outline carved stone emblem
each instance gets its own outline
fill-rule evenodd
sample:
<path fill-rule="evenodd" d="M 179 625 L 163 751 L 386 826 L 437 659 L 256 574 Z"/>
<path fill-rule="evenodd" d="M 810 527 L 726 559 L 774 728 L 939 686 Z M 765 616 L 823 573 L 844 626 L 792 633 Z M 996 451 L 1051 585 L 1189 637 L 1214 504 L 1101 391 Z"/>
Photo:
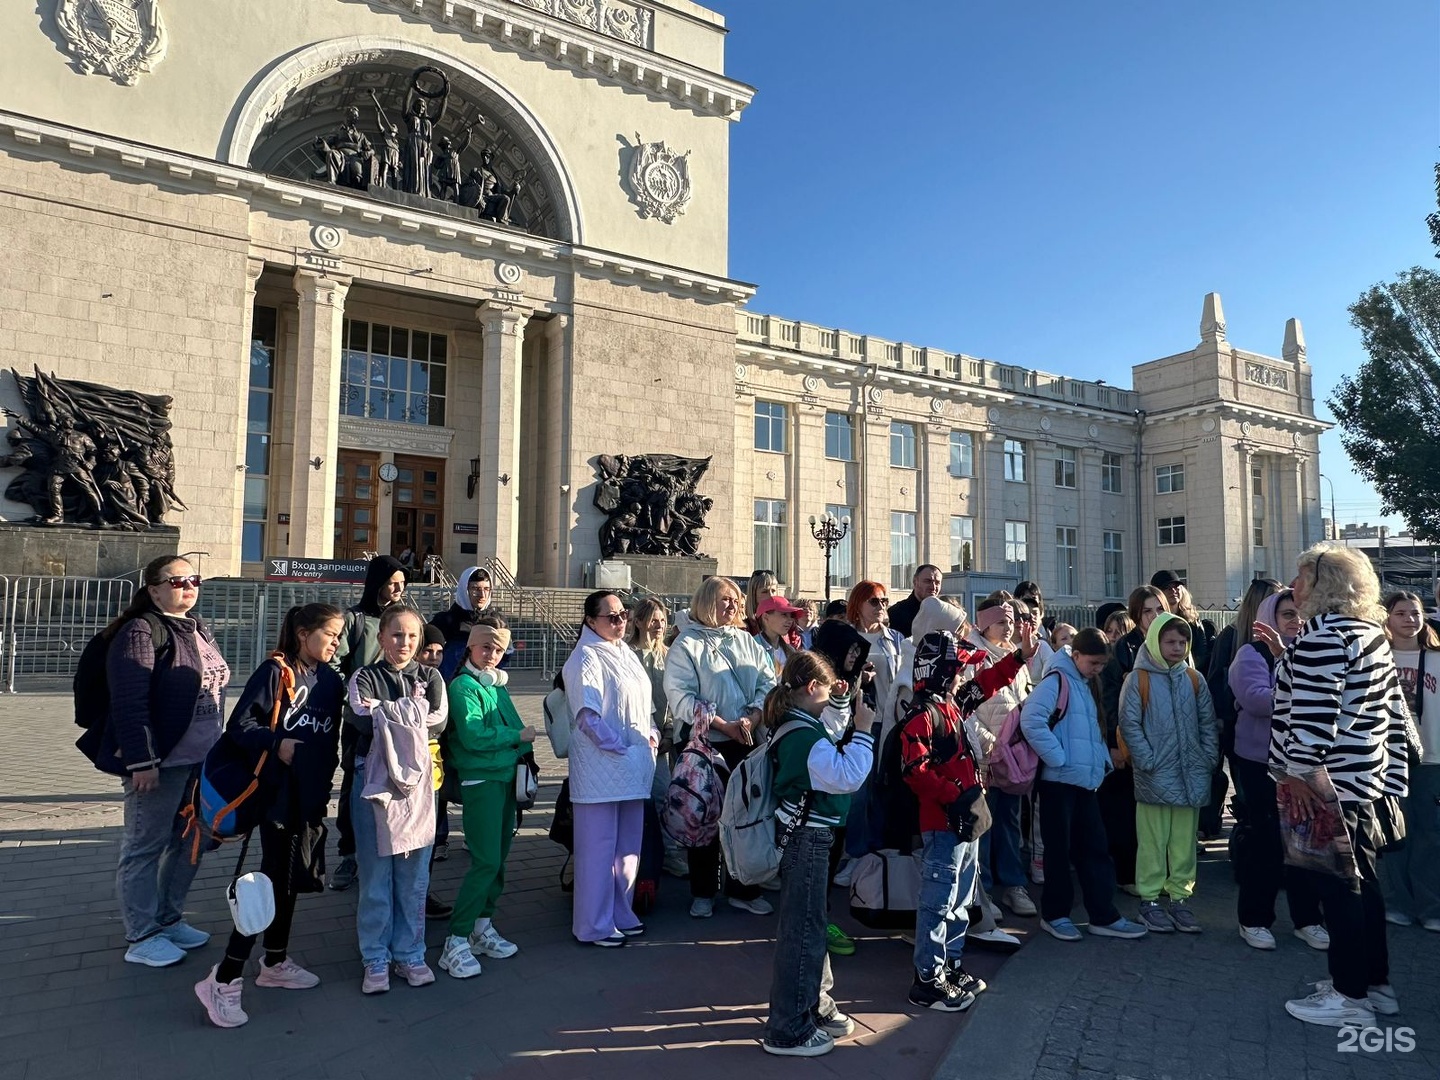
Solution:
<path fill-rule="evenodd" d="M 644 143 L 637 134 L 630 165 L 629 180 L 632 193 L 643 217 L 656 218 L 669 225 L 687 208 L 692 194 L 691 181 L 688 166 L 689 151 L 682 155 L 672 150 L 663 142 Z"/>
<path fill-rule="evenodd" d="M 125 85 L 134 85 L 141 73 L 149 72 L 164 57 L 168 42 L 158 0 L 57 0 L 56 23 L 83 74 L 102 73 Z"/>

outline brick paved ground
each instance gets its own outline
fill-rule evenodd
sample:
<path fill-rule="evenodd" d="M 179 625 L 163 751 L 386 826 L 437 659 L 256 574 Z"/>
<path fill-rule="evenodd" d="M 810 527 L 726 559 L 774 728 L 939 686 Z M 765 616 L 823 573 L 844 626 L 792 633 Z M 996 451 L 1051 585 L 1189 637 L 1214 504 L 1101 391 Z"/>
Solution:
<path fill-rule="evenodd" d="M 220 956 L 230 923 L 222 892 L 233 866 L 233 854 L 206 859 L 190 896 L 188 918 L 217 938 L 177 967 L 157 971 L 121 962 L 123 937 L 112 895 L 121 819 L 117 782 L 97 772 L 74 750 L 69 698 L 57 695 L 0 696 L 0 977 L 0 1080 L 99 1075 L 112 1079 L 177 1080 L 304 1076 L 356 1078 L 604 1078 L 774 1076 L 904 1078 L 930 1076 L 966 1018 L 921 1012 L 908 1006 L 908 945 L 870 934 L 856 956 L 837 962 L 837 996 L 862 1026 L 859 1034 L 825 1059 L 804 1065 L 768 1057 L 755 1046 L 766 1009 L 774 921 L 720 908 L 710 921 L 690 920 L 685 882 L 667 877 L 646 939 L 622 950 L 582 949 L 569 935 L 569 903 L 556 884 L 563 854 L 545 835 L 564 763 L 543 759 L 542 807 L 528 817 L 514 848 L 496 924 L 523 949 L 508 961 L 487 961 L 481 978 L 412 990 L 401 983 L 381 998 L 361 998 L 353 919 L 355 892 L 301 897 L 291 946 L 297 958 L 325 980 L 315 991 L 291 992 L 246 987 L 247 1027 L 220 1032 L 207 1024 L 190 988 Z M 451 860 L 437 865 L 437 892 L 452 898 L 467 865 L 455 817 Z M 523 716 L 539 724 L 535 677 L 521 674 L 516 698 Z M 993 977 L 997 960 L 977 954 L 974 969 Z M 430 924 L 431 965 L 446 927 Z"/>

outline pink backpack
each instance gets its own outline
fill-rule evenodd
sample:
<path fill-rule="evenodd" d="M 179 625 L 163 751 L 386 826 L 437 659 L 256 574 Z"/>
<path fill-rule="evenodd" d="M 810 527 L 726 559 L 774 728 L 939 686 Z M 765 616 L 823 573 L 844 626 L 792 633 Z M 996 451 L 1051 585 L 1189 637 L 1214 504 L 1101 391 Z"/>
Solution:
<path fill-rule="evenodd" d="M 987 758 L 988 785 L 1007 793 L 1024 795 L 1031 791 L 1037 775 L 1040 759 L 1035 751 L 1024 737 L 1020 725 L 1023 703 L 1017 705 L 1006 714 L 996 741 Z M 1052 729 L 1064 715 L 1068 706 L 1068 680 L 1058 672 L 1050 672 L 1060 680 L 1056 705 L 1047 722 Z"/>

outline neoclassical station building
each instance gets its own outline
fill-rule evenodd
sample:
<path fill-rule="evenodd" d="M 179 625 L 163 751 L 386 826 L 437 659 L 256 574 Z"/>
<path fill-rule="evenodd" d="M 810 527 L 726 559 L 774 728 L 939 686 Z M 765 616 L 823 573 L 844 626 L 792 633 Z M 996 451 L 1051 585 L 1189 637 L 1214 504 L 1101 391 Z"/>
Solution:
<path fill-rule="evenodd" d="M 354 557 L 365 551 L 434 550 L 452 566 L 495 556 L 525 584 L 581 586 L 601 558 L 600 455 L 710 459 L 693 490 L 709 502 L 698 544 L 729 575 L 771 567 L 801 596 L 823 591 L 824 563 L 807 521 L 828 511 L 853 522 L 830 567 L 836 586 L 866 575 L 901 586 L 918 559 L 971 575 L 972 585 L 1031 576 L 1061 603 L 1111 599 L 1160 567 L 1178 570 L 1203 602 L 1223 604 L 1261 570 L 1281 573 L 1321 533 L 1316 420 L 1300 324 L 1273 328 L 1279 358 L 1231 346 L 1218 295 L 1204 298 L 1197 340 L 1177 327 L 1183 350 L 1132 368 L 1132 388 L 1043 374 L 1028 367 L 761 315 L 746 307 L 755 287 L 728 276 L 729 141 L 755 91 L 725 73 L 723 17 L 686 0 L 255 0 L 43 0 L 0 5 L 5 74 L 0 84 L 0 360 L 7 367 L 174 398 L 170 417 L 181 548 L 208 551 L 207 574 L 259 575 L 267 556 Z M 4 500 L 0 519 L 24 520 L 33 508 Z M 5 374 L 0 402 L 18 408 L 17 381 Z"/>

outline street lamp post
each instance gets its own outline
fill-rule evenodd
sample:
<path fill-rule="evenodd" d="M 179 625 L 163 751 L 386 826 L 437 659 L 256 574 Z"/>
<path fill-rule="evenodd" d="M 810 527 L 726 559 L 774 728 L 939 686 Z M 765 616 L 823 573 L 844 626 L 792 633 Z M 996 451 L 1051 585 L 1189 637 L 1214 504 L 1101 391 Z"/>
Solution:
<path fill-rule="evenodd" d="M 809 520 L 812 535 L 824 553 L 825 563 L 825 598 L 828 605 L 831 595 L 831 577 L 830 570 L 832 557 L 835 550 L 848 533 L 852 521 L 848 515 L 838 520 L 827 510 L 820 518 L 810 515 Z"/>

